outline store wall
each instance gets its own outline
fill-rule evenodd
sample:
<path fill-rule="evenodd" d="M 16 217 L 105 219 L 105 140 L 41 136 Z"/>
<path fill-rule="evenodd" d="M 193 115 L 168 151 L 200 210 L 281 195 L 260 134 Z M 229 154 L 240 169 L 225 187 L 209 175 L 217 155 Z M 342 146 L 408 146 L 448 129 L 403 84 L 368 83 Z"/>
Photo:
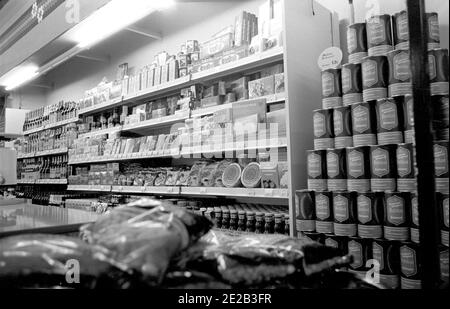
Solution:
<path fill-rule="evenodd" d="M 181 45 L 187 40 L 193 39 L 203 42 L 211 38 L 211 36 L 228 26 L 234 24 L 235 16 L 244 10 L 257 14 L 259 5 L 265 0 L 252 0 L 248 1 L 231 1 L 178 3 L 175 8 L 165 12 L 152 14 L 145 22 L 137 23 L 139 27 L 155 31 L 161 31 L 163 38 L 159 40 L 155 40 L 124 30 L 94 47 L 89 53 L 109 57 L 108 63 L 96 62 L 79 58 L 74 58 L 46 75 L 47 83 L 54 83 L 54 89 L 47 91 L 46 98 L 48 104 L 54 103 L 60 100 L 77 100 L 81 98 L 85 90 L 93 88 L 105 77 L 110 81 L 114 79 L 119 64 L 126 62 L 132 67 L 139 69 L 153 61 L 153 57 L 162 50 L 172 54 L 177 54 L 180 50 Z"/>
<path fill-rule="evenodd" d="M 6 103 L 6 107 L 11 108 L 16 108 L 32 110 L 47 105 L 47 98 L 46 89 L 38 87 L 31 86 L 27 86 L 11 92 L 7 99 Z"/>

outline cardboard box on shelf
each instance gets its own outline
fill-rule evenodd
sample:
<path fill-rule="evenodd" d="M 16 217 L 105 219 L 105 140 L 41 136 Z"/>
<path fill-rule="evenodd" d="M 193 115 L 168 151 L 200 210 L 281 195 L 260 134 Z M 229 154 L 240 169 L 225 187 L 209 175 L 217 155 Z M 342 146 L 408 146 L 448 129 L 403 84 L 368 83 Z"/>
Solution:
<path fill-rule="evenodd" d="M 249 92 L 249 98 L 255 98 L 265 96 L 272 94 L 274 94 L 275 87 L 274 82 L 274 76 L 268 76 L 263 78 L 251 81 L 250 80 L 248 84 Z"/>

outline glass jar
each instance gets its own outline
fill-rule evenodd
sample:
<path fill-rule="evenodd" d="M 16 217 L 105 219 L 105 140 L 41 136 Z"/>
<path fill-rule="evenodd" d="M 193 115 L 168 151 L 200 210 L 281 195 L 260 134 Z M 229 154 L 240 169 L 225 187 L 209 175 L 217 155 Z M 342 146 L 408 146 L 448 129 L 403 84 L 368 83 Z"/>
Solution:
<path fill-rule="evenodd" d="M 278 213 L 274 215 L 275 221 L 274 229 L 275 233 L 280 234 L 284 234 L 285 232 L 285 228 L 284 215 L 280 213 Z"/>
<path fill-rule="evenodd" d="M 246 212 L 246 232 L 253 232 L 257 231 L 255 229 L 256 220 L 255 217 L 255 213 L 250 211 Z"/>
<path fill-rule="evenodd" d="M 230 210 L 228 209 L 222 209 L 222 228 L 225 229 L 229 229 L 230 227 Z"/>
<path fill-rule="evenodd" d="M 245 231 L 246 229 L 246 212 L 242 210 L 238 211 L 238 218 L 239 218 L 238 222 L 238 226 L 237 230 L 240 231 Z"/>
<path fill-rule="evenodd" d="M 229 229 L 232 230 L 237 230 L 238 228 L 238 213 L 235 209 L 231 209 L 230 212 L 230 220 Z"/>
<path fill-rule="evenodd" d="M 257 214 L 256 212 L 256 217 L 255 230 L 257 234 L 263 234 L 265 230 L 264 214 L 260 212 L 258 212 Z"/>
<path fill-rule="evenodd" d="M 285 230 L 285 235 L 291 236 L 290 235 L 290 219 L 289 215 L 284 215 L 285 225 L 284 224 Z"/>
<path fill-rule="evenodd" d="M 264 229 L 265 229 L 264 233 L 267 234 L 274 234 L 274 215 L 271 213 L 265 213 L 264 218 L 265 216 L 265 224 Z"/>
<path fill-rule="evenodd" d="M 222 227 L 222 212 L 221 208 L 217 207 L 215 207 L 214 210 L 215 223 L 218 229 Z"/>

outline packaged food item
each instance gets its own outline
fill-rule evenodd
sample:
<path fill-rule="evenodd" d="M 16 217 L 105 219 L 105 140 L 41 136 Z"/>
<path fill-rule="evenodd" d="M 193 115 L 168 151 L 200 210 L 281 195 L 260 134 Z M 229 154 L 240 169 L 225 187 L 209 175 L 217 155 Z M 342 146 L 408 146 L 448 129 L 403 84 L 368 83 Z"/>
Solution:
<path fill-rule="evenodd" d="M 342 71 L 341 75 L 342 81 L 343 105 L 346 106 L 356 103 L 362 102 L 363 99 L 362 94 L 363 90 L 362 81 L 362 69 L 361 64 L 348 63 L 342 66 Z"/>
<path fill-rule="evenodd" d="M 241 179 L 242 170 L 240 165 L 236 163 L 232 163 L 225 168 L 222 177 L 222 182 L 224 186 L 230 188 L 242 186 Z"/>
<path fill-rule="evenodd" d="M 422 283 L 421 279 L 423 275 L 422 268 L 422 264 L 419 252 L 419 245 L 414 243 L 409 242 L 401 243 L 400 250 L 400 260 L 401 272 L 400 285 L 402 289 L 422 289 Z"/>
<path fill-rule="evenodd" d="M 338 107 L 342 106 L 342 86 L 341 69 L 328 69 L 322 72 L 322 108 L 325 109 L 331 108 Z"/>
<path fill-rule="evenodd" d="M 385 201 L 384 196 L 382 192 L 367 192 L 365 193 L 359 193 L 357 199 L 358 228 L 358 236 L 362 238 L 380 239 L 383 235 L 383 227 L 384 217 Z"/>
<path fill-rule="evenodd" d="M 268 189 L 273 189 L 278 188 L 280 187 L 278 170 L 277 163 L 268 161 L 270 162 L 260 162 L 261 175 L 261 179 L 262 187 Z"/>
<path fill-rule="evenodd" d="M 279 73 L 274 75 L 274 82 L 275 86 L 274 93 L 284 93 L 285 91 L 285 82 L 284 73 Z"/>
<path fill-rule="evenodd" d="M 398 191 L 403 192 L 413 192 L 417 191 L 416 167 L 415 156 L 415 149 L 413 144 L 398 144 L 396 152 L 397 166 L 397 187 Z"/>
<path fill-rule="evenodd" d="M 379 145 L 392 144 L 396 144 L 403 143 L 403 131 L 404 127 L 403 114 L 403 103 L 394 99 L 382 99 L 377 101 L 376 105 L 377 121 L 377 139 Z"/>
<path fill-rule="evenodd" d="M 333 193 L 328 191 L 321 192 L 315 192 L 315 208 L 316 220 L 315 225 L 317 233 L 330 234 L 334 233 L 334 229 L 333 222 L 334 224 L 333 203 Z"/>
<path fill-rule="evenodd" d="M 430 13 L 425 13 L 428 24 L 428 50 L 431 50 L 435 49 L 440 48 L 440 31 L 439 18 L 438 13 L 434 12 L 428 12 Z"/>
<path fill-rule="evenodd" d="M 384 234 L 384 238 L 389 240 L 406 241 L 410 240 L 410 229 L 412 222 L 412 197 L 411 193 L 405 192 L 394 192 L 392 193 L 385 193 L 386 202 L 385 203 L 385 207 Z"/>
<path fill-rule="evenodd" d="M 393 15 L 393 30 L 394 42 L 395 50 L 409 50 L 409 33 L 408 14 L 406 10 L 404 10 Z"/>
<path fill-rule="evenodd" d="M 338 236 L 357 236 L 357 196 L 356 192 L 333 192 L 333 203 L 334 225 L 334 234 Z"/>
<path fill-rule="evenodd" d="M 377 145 L 376 132 L 377 126 L 375 104 L 372 102 L 368 103 L 363 103 L 353 104 L 351 107 L 352 122 L 353 138 L 353 143 L 355 147 L 360 146 Z"/>
<path fill-rule="evenodd" d="M 400 284 L 400 245 L 398 242 L 379 239 L 373 241 L 372 247 L 373 259 L 379 262 L 380 268 L 380 283 L 387 287 L 391 289 L 395 289 L 399 288 Z"/>
<path fill-rule="evenodd" d="M 349 63 L 360 64 L 362 61 L 362 59 L 368 56 L 367 48 L 367 40 L 366 23 L 354 23 L 356 24 L 349 25 L 347 31 L 347 42 L 349 58 Z"/>
<path fill-rule="evenodd" d="M 391 16 L 387 14 L 379 15 L 373 16 L 368 19 L 366 23 L 367 28 L 368 48 L 368 52 L 369 56 L 385 56 L 386 54 L 394 49 L 393 42 L 392 33 Z"/>
<path fill-rule="evenodd" d="M 448 140 L 446 141 L 439 141 L 435 142 L 433 147 L 434 153 L 435 173 L 436 187 L 436 191 L 445 194 L 449 194 L 449 144 Z"/>
<path fill-rule="evenodd" d="M 346 149 L 347 163 L 347 182 L 348 190 L 357 192 L 361 193 L 370 191 L 370 181 L 371 177 L 370 160 L 370 146 L 362 146 L 360 147 L 351 147 Z"/>
<path fill-rule="evenodd" d="M 449 95 L 449 70 L 448 49 L 433 49 L 428 52 L 429 69 L 430 81 L 430 89 L 431 95 Z"/>
<path fill-rule="evenodd" d="M 325 109 L 321 110 L 317 110 L 313 111 L 314 138 L 314 150 L 325 150 L 329 148 L 334 148 L 334 136 L 333 119 L 333 115 L 334 109 Z"/>
<path fill-rule="evenodd" d="M 403 50 L 395 50 L 388 53 L 387 55 L 389 63 L 389 97 L 394 97 L 408 95 L 412 95 L 411 69 L 409 51 Z"/>
<path fill-rule="evenodd" d="M 255 98 L 269 95 L 275 93 L 275 91 L 274 76 L 268 76 L 263 78 L 248 82 L 249 98 Z"/>
<path fill-rule="evenodd" d="M 363 59 L 362 66 L 363 88 L 363 100 L 367 102 L 375 100 L 387 98 L 388 96 L 389 74 L 389 64 L 388 60 L 386 56 L 370 56 Z"/>
<path fill-rule="evenodd" d="M 326 150 L 312 150 L 307 152 L 307 167 L 308 179 L 307 181 L 309 190 L 322 191 L 327 191 L 327 183 L 326 160 Z"/>
<path fill-rule="evenodd" d="M 195 187 L 201 186 L 201 172 L 204 167 L 208 164 L 208 161 L 198 161 L 196 162 L 195 162 L 190 171 L 189 175 L 188 186 Z"/>
<path fill-rule="evenodd" d="M 340 149 L 328 149 L 326 154 L 327 166 L 327 184 L 328 190 L 332 191 L 336 191 L 347 190 L 347 174 L 346 151 L 345 147 Z"/>
<path fill-rule="evenodd" d="M 396 177 L 397 173 L 396 158 L 396 153 L 397 145 L 390 144 L 392 145 L 387 145 L 371 146 L 370 163 L 371 161 L 371 191 L 379 191 L 392 192 L 396 190 Z"/>
<path fill-rule="evenodd" d="M 299 190 L 295 192 L 296 214 L 296 227 L 298 232 L 311 231 L 315 231 L 315 218 L 316 220 L 315 211 L 315 192 L 307 190 Z"/>
<path fill-rule="evenodd" d="M 340 148 L 351 147 L 353 146 L 352 128 L 352 124 L 351 107 L 349 106 L 344 106 L 342 107 L 334 108 L 333 114 L 334 134 L 335 135 L 334 142 L 336 148 Z"/>
<path fill-rule="evenodd" d="M 178 170 L 168 170 L 167 173 L 165 185 L 168 186 L 175 186 L 177 183 L 180 173 L 180 171 Z"/>
<path fill-rule="evenodd" d="M 253 188 L 260 187 L 261 181 L 261 175 L 260 166 L 257 162 L 254 162 L 250 163 L 243 169 L 241 177 L 241 182 L 245 188 Z"/>

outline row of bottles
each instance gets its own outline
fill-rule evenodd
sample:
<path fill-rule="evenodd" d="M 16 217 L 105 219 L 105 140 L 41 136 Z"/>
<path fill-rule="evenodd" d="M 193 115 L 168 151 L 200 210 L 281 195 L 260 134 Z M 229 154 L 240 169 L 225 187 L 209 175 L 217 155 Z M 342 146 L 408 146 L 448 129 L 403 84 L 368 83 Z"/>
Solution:
<path fill-rule="evenodd" d="M 20 177 L 20 179 L 35 180 L 40 179 L 63 179 L 68 177 L 68 155 L 66 154 L 64 155 L 32 158 L 28 159 L 24 159 L 18 163 L 18 174 Z"/>
<path fill-rule="evenodd" d="M 19 147 L 18 152 L 24 154 L 41 151 L 60 149 L 66 147 L 71 147 L 74 141 L 77 137 L 77 126 L 74 124 L 69 124 L 55 129 L 50 129 L 31 134 L 25 137 L 22 143 L 19 143 Z"/>
<path fill-rule="evenodd" d="M 46 206 L 51 204 L 52 196 L 59 195 L 64 195 L 66 190 L 62 188 L 55 188 L 53 185 L 50 189 L 48 186 L 18 186 L 16 189 L 16 198 L 30 199 L 33 204 Z"/>
<path fill-rule="evenodd" d="M 68 102 L 60 101 L 59 103 L 50 105 L 28 112 L 25 119 L 23 130 L 26 131 L 40 128 L 46 125 L 54 124 L 58 122 L 77 117 L 78 113 L 78 104 L 73 101 Z"/>

